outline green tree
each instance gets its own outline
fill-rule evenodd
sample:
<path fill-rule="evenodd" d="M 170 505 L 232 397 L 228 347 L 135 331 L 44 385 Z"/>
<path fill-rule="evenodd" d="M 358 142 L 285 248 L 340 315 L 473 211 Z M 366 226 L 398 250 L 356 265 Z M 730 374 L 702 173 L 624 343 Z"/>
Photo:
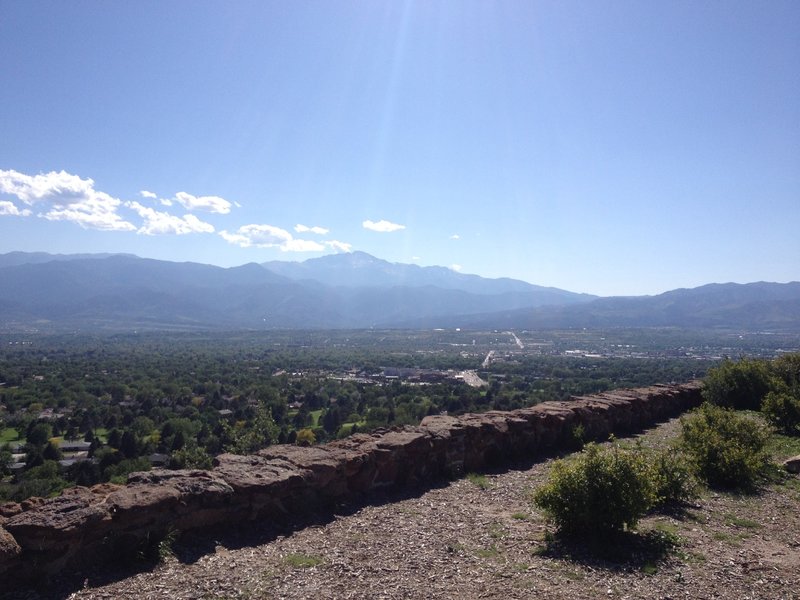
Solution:
<path fill-rule="evenodd" d="M 156 428 L 155 424 L 151 418 L 144 416 L 138 416 L 133 421 L 130 428 L 131 432 L 135 435 L 137 439 L 141 439 L 150 435 Z"/>
<path fill-rule="evenodd" d="M 263 404 L 259 404 L 254 418 L 250 424 L 234 425 L 223 422 L 224 434 L 228 441 L 225 447 L 227 451 L 238 454 L 250 454 L 275 442 L 279 434 L 279 429 L 272 417 L 270 411 Z"/>
<path fill-rule="evenodd" d="M 130 458 L 135 458 L 139 455 L 138 448 L 138 444 L 135 435 L 129 430 L 125 430 L 122 435 L 119 448 L 125 458 L 132 459 Z"/>
<path fill-rule="evenodd" d="M 704 381 L 703 396 L 706 401 L 718 406 L 741 409 L 759 410 L 762 402 L 767 393 L 773 389 L 773 379 L 766 361 L 754 359 L 742 359 L 736 362 L 726 359 L 722 364 L 710 370 Z"/>
<path fill-rule="evenodd" d="M 761 408 L 762 412 L 769 422 L 777 429 L 789 435 L 800 435 L 800 353 L 785 354 L 771 363 L 771 370 L 776 380 L 771 391 L 765 395 Z"/>
<path fill-rule="evenodd" d="M 60 461 L 63 457 L 62 453 L 59 447 L 51 441 L 44 447 L 43 454 L 43 458 L 48 461 Z"/>
<path fill-rule="evenodd" d="M 296 432 L 295 443 L 300 446 L 310 446 L 316 443 L 316 437 L 312 429 L 308 428 L 304 428 Z"/>
<path fill-rule="evenodd" d="M 202 448 L 194 445 L 190 447 L 186 446 L 170 454 L 169 469 L 209 469 L 213 466 L 212 457 Z"/>
<path fill-rule="evenodd" d="M 109 446 L 116 449 L 120 449 L 122 439 L 122 435 L 118 428 L 113 428 L 109 433 L 107 442 Z"/>
<path fill-rule="evenodd" d="M 103 469 L 103 476 L 104 480 L 122 484 L 126 482 L 128 473 L 143 471 L 150 471 L 151 465 L 147 458 L 142 457 L 134 459 L 124 459 Z"/>
<path fill-rule="evenodd" d="M 72 481 L 81 486 L 90 486 L 100 482 L 102 474 L 99 466 L 92 461 L 83 460 L 75 463 L 68 468 L 67 473 L 67 478 Z"/>
<path fill-rule="evenodd" d="M 771 366 L 774 374 L 781 379 L 788 389 L 793 391 L 794 395 L 798 395 L 797 391 L 800 390 L 800 353 L 789 353 L 781 356 L 773 361 Z"/>
<path fill-rule="evenodd" d="M 57 494 L 63 490 L 68 484 L 61 476 L 61 472 L 58 463 L 54 461 L 45 461 L 40 465 L 29 469 L 21 475 L 19 483 L 13 495 L 13 499 L 19 501 L 32 496 L 48 497 Z"/>
<path fill-rule="evenodd" d="M 304 402 L 293 418 L 292 423 L 295 429 L 300 429 L 310 424 L 311 422 L 311 415 L 307 406 Z"/>
<path fill-rule="evenodd" d="M 186 444 L 186 439 L 183 430 L 178 430 L 172 438 L 171 450 L 176 451 L 182 449 Z"/>
<path fill-rule="evenodd" d="M 322 420 L 323 429 L 330 434 L 334 434 L 338 429 L 342 422 L 341 413 L 338 407 L 334 406 L 325 411 Z"/>
<path fill-rule="evenodd" d="M 48 442 L 52 434 L 52 428 L 48 423 L 40 422 L 38 423 L 33 423 L 27 433 L 26 439 L 29 444 L 38 447 L 44 447 Z"/>
<path fill-rule="evenodd" d="M 5 475 L 9 473 L 9 468 L 12 462 L 13 457 L 12 455 L 11 448 L 9 444 L 4 444 L 0 449 L 0 476 Z"/>
<path fill-rule="evenodd" d="M 34 446 L 28 445 L 25 460 L 25 464 L 27 468 L 36 467 L 41 466 L 44 462 L 44 446 Z"/>

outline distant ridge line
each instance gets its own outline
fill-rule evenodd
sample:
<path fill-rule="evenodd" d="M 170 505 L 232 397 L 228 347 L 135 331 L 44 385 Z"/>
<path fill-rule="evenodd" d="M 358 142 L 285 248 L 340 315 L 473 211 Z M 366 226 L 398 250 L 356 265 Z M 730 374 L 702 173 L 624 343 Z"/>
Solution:
<path fill-rule="evenodd" d="M 534 285 L 509 278 L 488 279 L 443 268 L 392 263 L 361 253 L 331 255 L 298 263 L 277 262 L 225 268 L 190 262 L 179 263 L 124 255 L 84 255 L 54 257 L 44 253 L 13 253 L 0 255 L 0 332 L 121 332 L 135 330 L 183 330 L 358 329 L 382 328 L 409 329 L 457 328 L 479 330 L 503 329 L 522 330 L 586 328 L 670 328 L 800 332 L 800 283 L 707 284 L 698 288 L 674 290 L 653 296 L 602 298 Z"/>

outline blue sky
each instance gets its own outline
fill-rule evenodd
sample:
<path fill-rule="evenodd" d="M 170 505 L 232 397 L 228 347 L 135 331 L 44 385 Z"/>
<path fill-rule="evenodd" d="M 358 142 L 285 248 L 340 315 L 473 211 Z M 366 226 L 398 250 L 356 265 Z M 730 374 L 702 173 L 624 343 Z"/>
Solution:
<path fill-rule="evenodd" d="M 390 261 L 447 266 L 488 277 L 514 277 L 538 284 L 604 295 L 650 294 L 712 282 L 800 280 L 800 3 L 795 1 L 545 2 L 536 1 L 298 2 L 53 2 L 0 0 L 0 251 L 127 252 L 154 258 L 229 266 L 271 260 L 302 260 L 334 252 L 360 249 Z"/>

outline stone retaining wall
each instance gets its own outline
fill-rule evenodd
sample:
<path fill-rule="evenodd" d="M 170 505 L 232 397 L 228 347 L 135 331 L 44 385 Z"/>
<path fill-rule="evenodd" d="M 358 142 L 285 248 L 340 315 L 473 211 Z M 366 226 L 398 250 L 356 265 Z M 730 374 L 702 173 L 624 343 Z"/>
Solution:
<path fill-rule="evenodd" d="M 427 482 L 501 464 L 513 458 L 557 451 L 571 446 L 575 427 L 581 424 L 588 439 L 605 439 L 609 435 L 636 432 L 700 404 L 700 382 L 686 384 L 622 390 L 575 398 L 566 402 L 548 402 L 516 411 L 428 417 L 418 426 L 376 431 L 313 447 L 276 445 L 249 456 L 226 454 L 216 457 L 212 470 L 156 470 L 131 474 L 126 485 L 103 484 L 66 489 L 60 497 L 0 505 L 0 588 L 12 578 L 37 576 L 104 560 L 122 551 L 136 548 L 171 531 L 181 531 L 268 518 L 364 495 L 375 489 Z"/>

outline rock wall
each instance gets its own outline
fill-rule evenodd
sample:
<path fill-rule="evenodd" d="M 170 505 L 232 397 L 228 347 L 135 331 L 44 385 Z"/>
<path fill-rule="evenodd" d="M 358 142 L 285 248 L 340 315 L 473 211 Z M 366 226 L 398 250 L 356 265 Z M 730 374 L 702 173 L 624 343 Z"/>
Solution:
<path fill-rule="evenodd" d="M 268 518 L 367 494 L 374 489 L 426 482 L 500 464 L 513 458 L 557 451 L 573 443 L 573 429 L 580 424 L 588 438 L 605 439 L 610 434 L 633 433 L 700 404 L 700 382 L 686 384 L 632 389 L 575 398 L 565 402 L 548 402 L 516 411 L 428 417 L 418 426 L 376 431 L 313 447 L 272 446 L 252 456 L 218 455 L 212 470 L 156 470 L 131 474 L 126 485 L 104 484 L 66 489 L 60 497 L 0 505 L 0 584 L 21 577 L 38 576 L 105 560 L 175 530 L 181 531 Z"/>

